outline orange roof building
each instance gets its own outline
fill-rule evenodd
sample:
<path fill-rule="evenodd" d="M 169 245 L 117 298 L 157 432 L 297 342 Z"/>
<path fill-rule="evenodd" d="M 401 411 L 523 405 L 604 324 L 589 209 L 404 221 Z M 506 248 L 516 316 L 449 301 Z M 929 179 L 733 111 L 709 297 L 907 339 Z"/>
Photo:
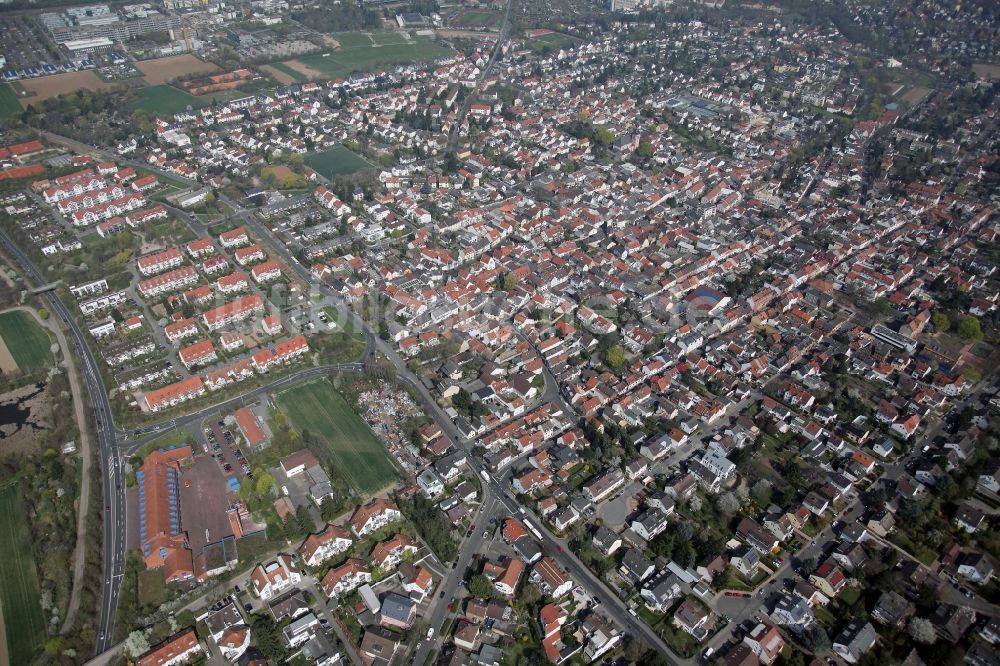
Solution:
<path fill-rule="evenodd" d="M 235 412 L 235 418 L 240 429 L 249 446 L 254 449 L 258 449 L 268 442 L 268 438 L 266 434 L 259 424 L 256 417 L 250 409 L 245 407 L 242 407 Z"/>
<path fill-rule="evenodd" d="M 147 569 L 162 569 L 166 580 L 170 582 L 188 579 L 194 577 L 194 564 L 186 533 L 182 529 L 180 498 L 181 461 L 192 458 L 192 450 L 189 445 L 171 449 L 154 451 L 146 457 L 140 470 L 136 471 L 139 499 L 140 545 Z"/>
<path fill-rule="evenodd" d="M 137 662 L 139 666 L 171 666 L 182 663 L 201 652 L 202 650 L 194 629 L 187 629 L 165 641 L 140 657 Z"/>

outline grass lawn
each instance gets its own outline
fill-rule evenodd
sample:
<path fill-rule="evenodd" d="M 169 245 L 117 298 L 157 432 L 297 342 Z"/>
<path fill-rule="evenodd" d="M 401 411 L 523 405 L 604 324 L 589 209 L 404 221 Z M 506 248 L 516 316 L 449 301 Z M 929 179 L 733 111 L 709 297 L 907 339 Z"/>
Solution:
<path fill-rule="evenodd" d="M 449 55 L 451 51 L 426 39 L 415 39 L 409 42 L 397 42 L 374 46 L 370 44 L 351 47 L 344 46 L 340 49 L 324 54 L 316 54 L 295 58 L 299 61 L 331 78 L 345 77 L 356 71 L 369 71 L 378 67 L 422 61 Z M 374 39 L 389 41 L 390 37 L 379 36 Z"/>
<path fill-rule="evenodd" d="M 337 175 L 349 174 L 375 167 L 361 157 L 343 146 L 338 146 L 325 151 L 307 155 L 304 160 L 305 164 L 312 168 L 326 178 L 332 178 Z"/>
<path fill-rule="evenodd" d="M 15 92 L 7 82 L 0 85 L 0 118 L 9 118 L 20 115 L 23 109 Z"/>
<path fill-rule="evenodd" d="M 553 32 L 528 40 L 528 47 L 535 51 L 541 51 L 548 47 L 552 49 L 557 49 L 572 46 L 578 43 L 577 39 L 568 35 Z"/>
<path fill-rule="evenodd" d="M 24 511 L 19 501 L 18 483 L 13 481 L 0 488 L 0 511 L 4 517 L 0 523 L 0 599 L 2 606 L 10 664 L 26 664 L 31 662 L 34 655 L 45 639 L 45 623 L 40 604 L 40 595 L 36 571 L 31 549 L 29 529 L 24 519 Z"/>
<path fill-rule="evenodd" d="M 501 15 L 498 11 L 482 10 L 466 10 L 459 15 L 451 24 L 457 27 L 496 27 L 501 22 Z"/>
<path fill-rule="evenodd" d="M 359 330 L 355 328 L 352 322 L 342 315 L 338 309 L 332 306 L 327 306 L 322 309 L 329 320 L 336 323 L 337 327 L 334 331 L 346 333 L 350 335 L 356 340 L 363 341 L 363 336 Z"/>
<path fill-rule="evenodd" d="M 186 109 L 189 105 L 193 108 L 200 108 L 210 102 L 211 96 L 196 97 L 182 90 L 166 84 L 144 87 L 139 92 L 139 98 L 134 105 L 135 109 L 144 111 L 148 113 L 158 113 L 166 115 L 172 115 Z"/>
<path fill-rule="evenodd" d="M 187 444 L 192 446 L 193 450 L 195 445 L 193 439 L 190 434 L 185 431 L 179 430 L 175 430 L 167 433 L 160 437 L 148 442 L 142 446 L 133 453 L 133 457 L 144 458 L 154 451 L 161 449 L 170 449 Z"/>
<path fill-rule="evenodd" d="M 365 47 L 370 47 L 373 43 L 371 38 L 367 32 L 346 32 L 344 33 L 335 33 L 330 36 L 340 44 L 342 49 Z"/>
<path fill-rule="evenodd" d="M 395 31 L 388 31 L 386 32 L 378 32 L 372 33 L 371 38 L 376 45 L 382 46 L 392 44 L 404 44 L 408 43 L 407 36 Z"/>
<path fill-rule="evenodd" d="M 53 359 L 50 348 L 51 342 L 47 332 L 38 325 L 28 313 L 21 311 L 14 311 L 0 314 L 0 335 L 3 339 L 14 360 L 22 371 L 29 371 L 41 367 L 52 365 Z"/>
<path fill-rule="evenodd" d="M 308 429 L 311 435 L 321 443 L 318 453 L 324 458 L 362 495 L 372 494 L 395 481 L 398 475 L 395 466 L 382 444 L 374 435 L 369 427 L 352 409 L 327 380 L 319 380 L 295 387 L 277 395 L 277 403 L 299 431 Z"/>

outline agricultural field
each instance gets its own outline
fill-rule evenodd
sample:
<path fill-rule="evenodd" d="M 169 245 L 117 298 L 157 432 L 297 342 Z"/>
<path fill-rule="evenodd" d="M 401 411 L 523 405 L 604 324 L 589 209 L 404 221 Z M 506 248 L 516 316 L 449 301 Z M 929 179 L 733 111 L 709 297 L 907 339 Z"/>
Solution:
<path fill-rule="evenodd" d="M 475 28 L 484 27 L 493 28 L 498 27 L 502 19 L 500 12 L 488 10 L 470 10 L 462 11 L 450 21 L 450 25 L 454 27 L 469 28 Z"/>
<path fill-rule="evenodd" d="M 377 42 L 377 46 L 370 43 L 351 47 L 347 47 L 342 44 L 340 49 L 325 53 L 305 56 L 284 62 L 291 68 L 311 78 L 345 78 L 354 72 L 371 70 L 382 67 L 429 60 L 451 54 L 449 50 L 426 39 L 414 39 L 406 43 L 395 33 L 376 33 L 373 37 Z M 361 38 L 370 39 L 366 34 L 351 38 L 352 43 Z M 337 40 L 347 37 L 342 34 Z"/>
<path fill-rule="evenodd" d="M 143 88 L 138 93 L 138 99 L 134 105 L 135 109 L 144 111 L 148 113 L 158 113 L 172 115 L 186 109 L 189 105 L 193 108 L 197 108 L 209 103 L 210 99 L 204 99 L 193 96 L 186 92 L 169 85 L 162 84 Z"/>
<path fill-rule="evenodd" d="M 49 366 L 54 362 L 50 348 L 51 343 L 48 333 L 39 326 L 29 313 L 15 310 L 0 314 L 0 334 L 11 357 L 21 371 L 28 372 L 41 367 Z"/>
<path fill-rule="evenodd" d="M 144 80 L 152 87 L 180 77 L 187 77 L 199 74 L 207 74 L 219 72 L 220 68 L 213 63 L 205 62 L 190 54 L 172 56 L 137 62 L 135 66 L 143 75 Z"/>
<path fill-rule="evenodd" d="M 29 95 L 20 99 L 21 106 L 25 107 L 53 97 L 83 89 L 92 91 L 114 89 L 116 85 L 101 80 L 95 72 L 91 70 L 80 71 L 58 74 L 23 80 L 18 82 Z"/>
<path fill-rule="evenodd" d="M 363 158 L 342 146 L 338 146 L 325 151 L 307 155 L 304 160 L 305 164 L 326 178 L 332 178 L 338 175 L 349 174 L 372 168 L 374 167 Z"/>
<path fill-rule="evenodd" d="M 17 481 L 11 481 L 0 488 L 0 589 L 8 662 L 12 664 L 28 664 L 44 641 L 45 624 L 40 603 L 40 595 L 36 570 L 31 550 L 30 536 L 19 497 Z"/>
<path fill-rule="evenodd" d="M 322 451 L 313 450 L 320 458 L 325 460 L 361 495 L 370 495 L 392 483 L 397 479 L 397 471 L 383 445 L 375 436 L 367 424 L 354 411 L 326 379 L 301 385 L 276 395 L 278 404 L 299 431 L 308 430 L 311 436 L 322 443 Z"/>
<path fill-rule="evenodd" d="M 17 96 L 9 83 L 4 83 L 0 85 L 0 119 L 5 119 L 21 114 L 22 108 Z"/>

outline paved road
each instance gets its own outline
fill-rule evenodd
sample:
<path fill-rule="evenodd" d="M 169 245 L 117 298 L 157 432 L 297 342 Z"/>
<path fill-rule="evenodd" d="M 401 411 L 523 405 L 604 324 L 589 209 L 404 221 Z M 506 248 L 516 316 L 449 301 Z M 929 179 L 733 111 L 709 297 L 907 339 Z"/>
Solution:
<path fill-rule="evenodd" d="M 179 416 L 158 424 L 135 429 L 124 433 L 125 438 L 119 444 L 120 448 L 130 454 L 146 443 L 169 431 L 195 424 L 216 413 L 229 410 L 254 402 L 263 395 L 289 386 L 297 382 L 323 376 L 333 371 L 339 370 L 349 372 L 356 372 L 364 369 L 363 363 L 348 363 L 336 365 L 326 365 L 307 368 L 285 376 L 236 396 L 213 404 L 200 410 Z"/>
<path fill-rule="evenodd" d="M 97 654 L 112 646 L 114 618 L 119 598 L 121 578 L 124 572 L 125 558 L 125 485 L 120 481 L 123 474 L 122 460 L 117 445 L 117 437 L 110 405 L 97 363 L 71 313 L 52 290 L 42 295 L 53 315 L 60 318 L 69 331 L 69 338 L 82 362 L 84 385 L 89 397 L 95 418 L 105 503 L 103 526 L 104 530 L 104 579 L 98 631 Z M 40 286 L 48 282 L 37 268 L 4 231 L 0 230 L 0 240 L 9 254 L 21 267 L 28 281 Z"/>

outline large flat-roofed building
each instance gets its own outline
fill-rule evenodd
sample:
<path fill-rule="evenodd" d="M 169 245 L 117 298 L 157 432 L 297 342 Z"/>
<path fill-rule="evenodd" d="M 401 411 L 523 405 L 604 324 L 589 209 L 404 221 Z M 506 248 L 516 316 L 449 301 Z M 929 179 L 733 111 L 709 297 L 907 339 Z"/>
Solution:
<path fill-rule="evenodd" d="M 194 560 L 182 522 L 180 499 L 181 475 L 181 462 L 192 457 L 191 446 L 182 446 L 172 449 L 154 451 L 146 457 L 141 468 L 136 473 L 138 489 L 140 547 L 147 569 L 162 569 L 165 579 L 169 582 L 189 579 L 194 576 Z"/>

